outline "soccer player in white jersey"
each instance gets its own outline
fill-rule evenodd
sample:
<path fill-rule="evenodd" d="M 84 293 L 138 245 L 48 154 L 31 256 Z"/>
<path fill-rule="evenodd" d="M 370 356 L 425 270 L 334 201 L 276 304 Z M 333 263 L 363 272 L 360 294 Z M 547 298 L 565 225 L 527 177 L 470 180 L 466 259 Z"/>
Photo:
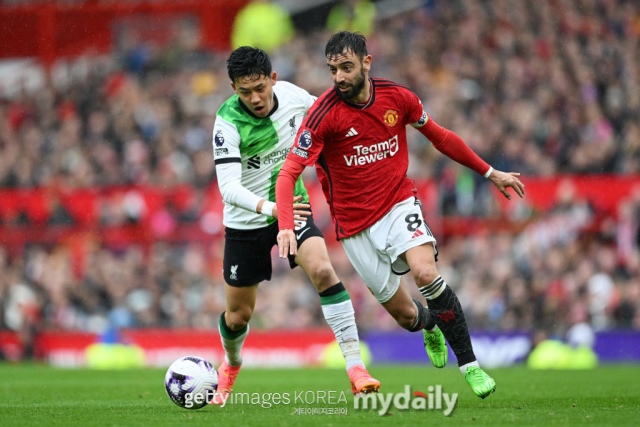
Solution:
<path fill-rule="evenodd" d="M 277 244 L 278 224 L 278 211 L 275 202 L 275 184 L 281 167 L 294 141 L 298 128 L 315 98 L 304 90 L 290 83 L 277 80 L 267 53 L 260 49 L 244 46 L 232 52 L 227 62 L 227 68 L 234 94 L 218 110 L 213 132 L 214 155 L 219 187 L 225 204 L 223 222 L 226 227 L 223 275 L 225 280 L 226 310 L 220 317 L 219 328 L 226 359 L 218 369 L 219 385 L 212 404 L 223 404 L 231 392 L 242 363 L 241 349 L 249 330 L 249 322 L 253 314 L 259 282 L 272 279 L 271 248 Z M 364 393 L 378 390 L 381 384 L 369 375 L 362 361 L 353 307 L 348 294 L 332 267 L 322 234 L 313 221 L 306 189 L 300 179 L 295 183 L 294 198 L 294 214 L 297 221 L 296 233 L 300 249 L 296 256 L 288 257 L 291 268 L 299 265 L 308 275 L 319 293 L 324 317 L 334 332 L 345 359 L 353 393 Z"/>

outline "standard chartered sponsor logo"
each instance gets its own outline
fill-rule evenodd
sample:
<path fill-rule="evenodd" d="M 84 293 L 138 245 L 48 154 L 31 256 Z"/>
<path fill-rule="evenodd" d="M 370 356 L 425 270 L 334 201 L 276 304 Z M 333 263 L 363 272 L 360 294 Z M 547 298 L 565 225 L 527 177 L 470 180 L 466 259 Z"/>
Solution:
<path fill-rule="evenodd" d="M 264 157 L 263 162 L 264 165 L 274 165 L 283 162 L 288 154 L 290 150 L 290 148 L 286 148 L 281 150 L 275 151 Z"/>
<path fill-rule="evenodd" d="M 397 153 L 399 148 L 398 141 L 398 137 L 397 135 L 386 141 L 385 141 L 367 146 L 360 145 L 352 147 L 356 153 L 349 156 L 345 155 L 343 156 L 348 167 L 349 166 L 360 166 L 378 161 L 393 156 Z"/>

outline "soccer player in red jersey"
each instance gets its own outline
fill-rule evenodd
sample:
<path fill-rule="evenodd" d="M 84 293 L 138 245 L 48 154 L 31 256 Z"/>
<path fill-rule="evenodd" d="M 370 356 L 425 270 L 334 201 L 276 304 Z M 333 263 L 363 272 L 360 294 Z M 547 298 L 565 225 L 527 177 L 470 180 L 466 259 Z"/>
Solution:
<path fill-rule="evenodd" d="M 482 160 L 454 133 L 440 126 L 425 112 L 419 98 L 404 86 L 388 80 L 369 78 L 372 59 L 367 50 L 365 37 L 357 33 L 340 32 L 333 35 L 327 44 L 325 54 L 334 85 L 316 100 L 298 131 L 296 141 L 280 172 L 276 187 L 276 199 L 280 216 L 278 242 L 280 256 L 284 258 L 297 252 L 292 203 L 295 182 L 306 166 L 316 165 L 317 173 L 330 208 L 336 231 L 352 264 L 377 299 L 402 327 L 414 332 L 423 330 L 425 347 L 434 366 L 443 367 L 447 361 L 446 339 L 457 358 L 460 369 L 476 395 L 485 398 L 495 390 L 495 381 L 480 368 L 474 354 L 464 314 L 457 296 L 438 273 L 436 240 L 424 219 L 413 181 L 406 176 L 409 161 L 405 127 L 408 123 L 428 138 L 440 152 L 491 180 L 507 199 L 512 198 L 506 188 L 511 187 L 520 197 L 524 197 L 524 186 L 518 178 L 519 173 L 506 173 L 495 170 Z M 411 297 L 407 289 L 401 285 L 401 275 L 410 270 L 421 293 L 428 300 L 428 308 Z"/>

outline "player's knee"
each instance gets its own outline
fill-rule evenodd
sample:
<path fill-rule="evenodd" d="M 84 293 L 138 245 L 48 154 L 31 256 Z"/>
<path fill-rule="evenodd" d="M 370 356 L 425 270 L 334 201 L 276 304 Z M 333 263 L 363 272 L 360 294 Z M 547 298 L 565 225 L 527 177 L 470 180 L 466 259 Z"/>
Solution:
<path fill-rule="evenodd" d="M 335 285 L 336 277 L 334 270 L 329 262 L 318 262 L 313 264 L 309 270 L 309 274 L 310 278 L 317 290 L 321 292 L 334 285 Z"/>
<path fill-rule="evenodd" d="M 427 265 L 414 270 L 413 273 L 414 279 L 418 287 L 423 287 L 428 285 L 434 281 L 438 277 L 438 273 L 435 265 Z"/>
<path fill-rule="evenodd" d="M 227 324 L 231 330 L 236 331 L 241 329 L 245 327 L 249 322 L 252 316 L 252 310 L 248 307 L 232 310 L 227 310 L 227 319 L 226 317 Z"/>

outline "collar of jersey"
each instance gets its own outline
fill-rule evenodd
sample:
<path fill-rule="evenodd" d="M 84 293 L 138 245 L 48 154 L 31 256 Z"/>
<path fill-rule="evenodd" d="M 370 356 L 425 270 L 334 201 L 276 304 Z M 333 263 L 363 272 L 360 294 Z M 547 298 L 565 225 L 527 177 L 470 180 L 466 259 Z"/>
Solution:
<path fill-rule="evenodd" d="M 242 109 L 248 114 L 252 117 L 258 119 L 264 119 L 269 117 L 274 114 L 277 110 L 279 106 L 279 102 L 277 97 L 275 93 L 273 94 L 274 98 L 274 105 L 272 109 L 267 116 L 263 117 L 259 117 L 252 113 L 246 106 L 238 96 L 238 101 Z"/>
<path fill-rule="evenodd" d="M 340 98 L 345 104 L 353 108 L 360 109 L 365 109 L 369 107 L 374 104 L 375 98 L 375 85 L 372 79 L 369 78 L 371 93 L 369 99 L 366 103 L 358 103 L 345 99 Z M 334 89 L 337 94 L 340 95 L 336 86 L 334 86 Z"/>

